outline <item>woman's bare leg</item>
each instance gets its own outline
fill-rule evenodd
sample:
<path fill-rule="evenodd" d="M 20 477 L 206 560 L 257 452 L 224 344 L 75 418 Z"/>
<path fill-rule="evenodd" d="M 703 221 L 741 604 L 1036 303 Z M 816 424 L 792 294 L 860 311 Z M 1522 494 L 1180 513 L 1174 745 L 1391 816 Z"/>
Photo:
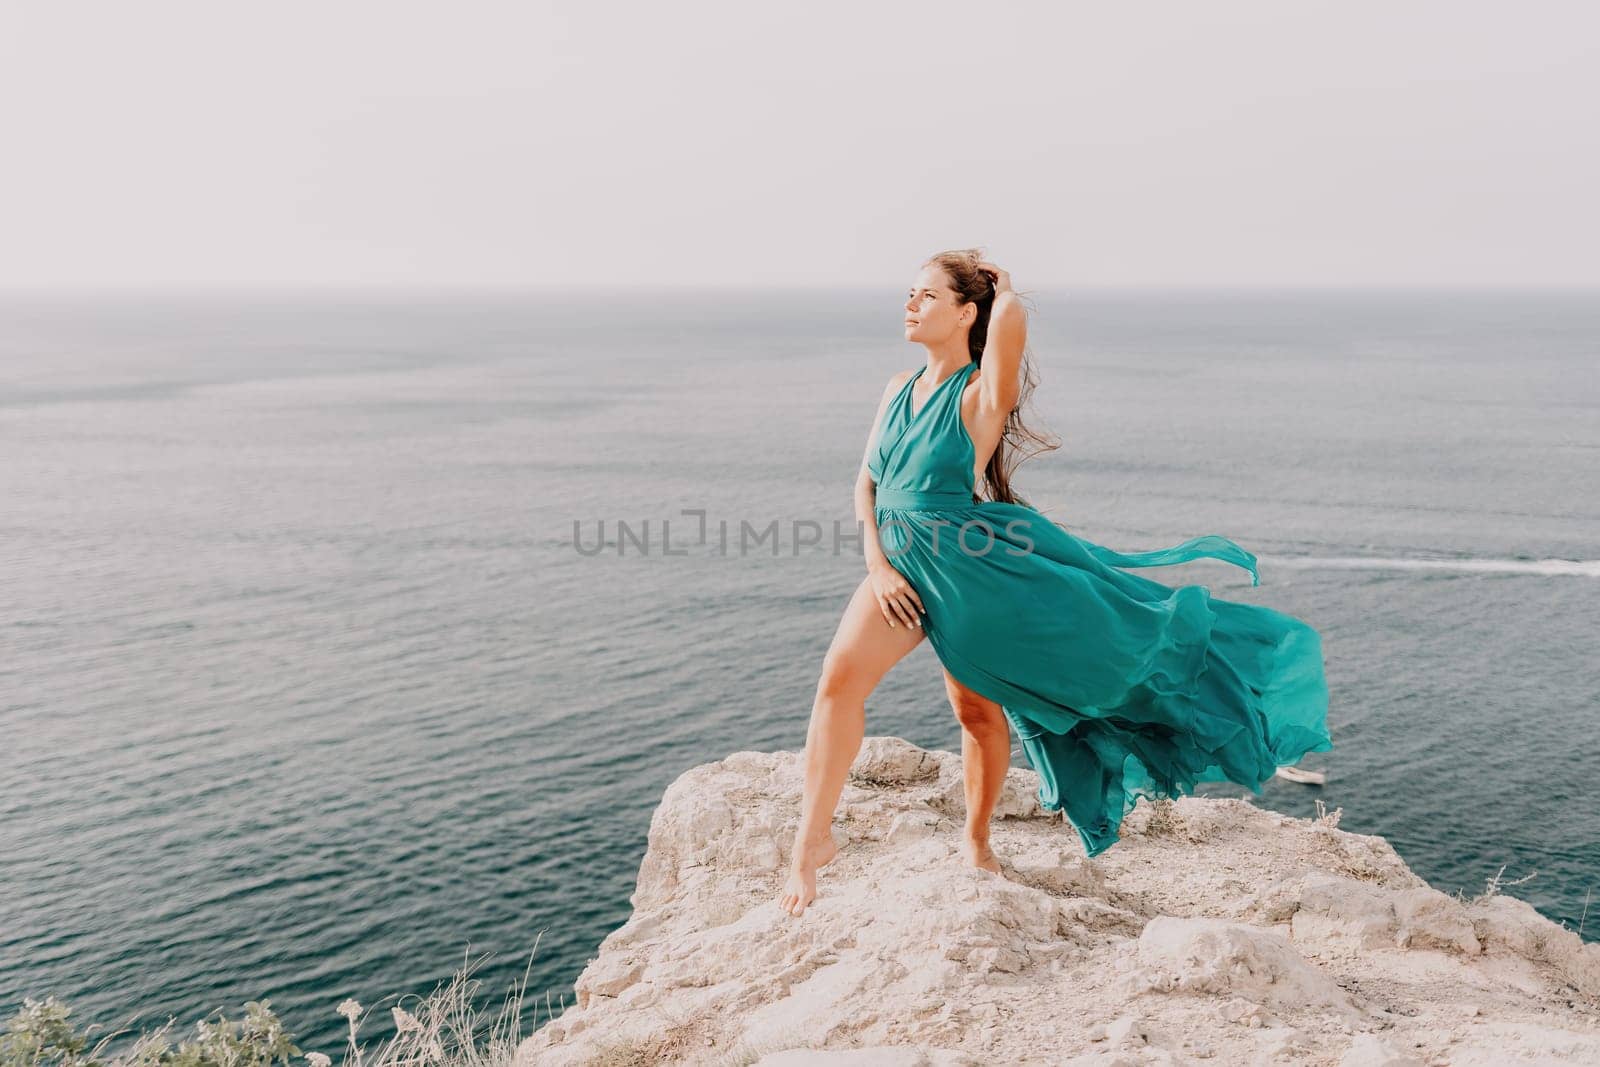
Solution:
<path fill-rule="evenodd" d="M 779 908 L 798 917 L 816 896 L 816 871 L 838 852 L 830 832 L 832 816 L 865 733 L 865 700 L 889 669 L 925 638 L 921 627 L 888 626 L 867 579 L 863 579 L 846 607 L 826 655 L 817 686 L 804 752 L 804 780 L 801 817 L 794 844 L 789 878 L 779 897 Z"/>
<path fill-rule="evenodd" d="M 947 693 L 963 732 L 962 742 L 966 813 L 963 853 L 966 863 L 1000 874 L 1002 869 L 989 843 L 990 820 L 999 798 L 1010 762 L 1011 740 L 1008 724 L 1001 705 L 978 694 L 954 679 L 947 671 L 945 675 Z"/>

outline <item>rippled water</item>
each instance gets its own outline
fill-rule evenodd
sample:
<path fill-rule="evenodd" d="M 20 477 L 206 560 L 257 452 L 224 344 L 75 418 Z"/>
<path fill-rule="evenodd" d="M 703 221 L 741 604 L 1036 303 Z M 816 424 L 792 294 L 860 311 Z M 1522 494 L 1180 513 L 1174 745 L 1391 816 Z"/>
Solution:
<path fill-rule="evenodd" d="M 819 661 L 863 568 L 856 553 L 793 545 L 791 522 L 851 523 L 851 484 L 883 381 L 922 358 L 899 337 L 898 289 L 877 293 L 609 293 L 604 298 L 491 294 L 8 297 L 0 310 L 0 719 L 7 754 L 0 789 L 0 1013 L 50 992 L 74 1005 L 74 1020 L 151 1025 L 268 997 L 305 1048 L 338 1052 L 340 999 L 428 992 L 471 956 L 494 1004 L 529 967 L 529 998 L 565 993 L 603 936 L 626 918 L 651 812 L 665 786 L 689 767 L 744 749 L 801 748 Z M 1320 796 L 1353 832 L 1382 834 L 1437 888 L 1475 893 L 1503 863 L 1518 895 L 1593 939 L 1600 915 L 1584 901 L 1600 882 L 1600 769 L 1588 744 L 1600 703 L 1593 635 L 1600 626 L 1600 300 L 1595 294 L 1081 293 L 1039 295 L 1031 341 L 1041 378 L 1031 417 L 1063 444 L 1020 468 L 1022 491 L 1072 531 L 1126 552 L 1219 532 L 1261 556 L 1262 586 L 1211 562 L 1142 573 L 1306 617 L 1324 634 L 1336 750 L 1305 761 L 1330 773 L 1324 788 L 1270 782 L 1261 804 L 1305 816 Z M 868 731 L 954 749 L 960 737 L 926 644 L 890 674 L 869 703 Z M 777 520 L 782 543 L 737 552 L 737 528 Z M 617 519 L 652 532 L 648 551 L 616 551 Z M 704 509 L 713 538 L 702 546 L 688 510 Z"/>

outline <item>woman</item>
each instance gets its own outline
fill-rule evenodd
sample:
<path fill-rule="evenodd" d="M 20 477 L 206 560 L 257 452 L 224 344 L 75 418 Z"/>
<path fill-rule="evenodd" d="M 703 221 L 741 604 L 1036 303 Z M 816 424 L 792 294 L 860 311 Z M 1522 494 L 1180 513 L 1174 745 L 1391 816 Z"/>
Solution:
<path fill-rule="evenodd" d="M 1326 721 L 1328 699 L 1319 636 L 1307 623 L 1268 608 L 1215 599 L 1203 585 L 1172 587 L 1119 570 L 1214 558 L 1238 564 L 1260 585 L 1253 555 L 1226 538 L 1208 534 L 1162 550 L 1124 554 L 1076 537 L 1028 505 L 1011 488 L 1003 441 L 1036 437 L 1022 425 L 1017 411 L 1033 384 L 1024 359 L 1027 316 L 1004 271 L 969 250 L 937 254 L 923 265 L 906 302 L 906 338 L 925 346 L 926 365 L 894 376 L 883 391 L 857 480 L 855 498 L 868 572 L 848 604 L 825 658 L 807 734 L 802 812 L 780 908 L 797 917 L 816 896 L 816 871 L 837 855 L 829 824 L 865 731 L 864 702 L 881 678 L 926 635 L 944 668 L 946 690 L 962 729 L 967 815 L 962 849 L 965 862 L 1000 874 L 988 827 L 1010 760 L 1009 726 L 1016 726 L 1028 763 L 1040 774 L 1039 802 L 1071 820 L 1090 858 L 1109 848 L 1137 798 L 1191 794 L 1198 780 L 1225 778 L 1253 789 L 1306 753 L 1332 749 Z"/>

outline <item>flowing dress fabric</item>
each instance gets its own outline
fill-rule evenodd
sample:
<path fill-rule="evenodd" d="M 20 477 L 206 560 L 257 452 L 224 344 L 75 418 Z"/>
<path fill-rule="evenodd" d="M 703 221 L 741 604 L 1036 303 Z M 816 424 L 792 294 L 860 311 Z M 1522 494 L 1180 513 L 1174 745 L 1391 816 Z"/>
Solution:
<path fill-rule="evenodd" d="M 975 362 L 940 382 L 920 411 L 911 410 L 912 374 L 887 408 L 867 464 L 876 484 L 876 520 L 884 553 L 916 590 L 925 608 L 924 630 L 941 663 L 961 684 L 1001 705 L 1041 783 L 1037 794 L 1044 808 L 1065 812 L 1091 857 L 1109 848 L 1137 798 L 1189 795 L 1202 780 L 1232 780 L 1260 795 L 1263 782 L 1307 753 L 1334 748 L 1326 725 L 1328 698 L 1319 634 L 1305 622 L 1267 607 L 1226 601 L 1199 584 L 1173 587 L 1120 569 L 1177 564 L 1207 557 L 1239 565 L 1260 585 L 1255 556 L 1223 536 L 1203 535 L 1166 549 L 1124 554 L 1076 536 L 1032 507 L 974 498 L 975 447 L 961 419 L 960 398 Z"/>

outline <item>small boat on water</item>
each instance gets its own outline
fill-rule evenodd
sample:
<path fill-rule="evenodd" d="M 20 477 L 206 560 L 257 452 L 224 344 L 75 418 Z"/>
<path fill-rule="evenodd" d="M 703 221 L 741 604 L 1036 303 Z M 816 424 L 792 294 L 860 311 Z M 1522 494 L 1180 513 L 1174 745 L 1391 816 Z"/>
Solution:
<path fill-rule="evenodd" d="M 1326 781 L 1326 772 L 1319 770 L 1308 770 L 1290 766 L 1283 766 L 1276 769 L 1275 777 L 1301 783 L 1323 785 Z"/>

